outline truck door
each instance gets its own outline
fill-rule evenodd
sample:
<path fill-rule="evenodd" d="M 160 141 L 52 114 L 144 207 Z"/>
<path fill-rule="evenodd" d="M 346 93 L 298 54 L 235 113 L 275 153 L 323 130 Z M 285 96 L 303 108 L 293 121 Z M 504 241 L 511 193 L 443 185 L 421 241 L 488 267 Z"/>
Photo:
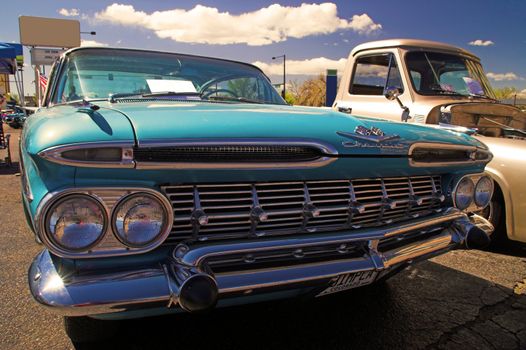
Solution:
<path fill-rule="evenodd" d="M 400 100 L 410 99 L 409 94 L 404 87 L 396 58 L 393 52 L 382 52 L 380 53 L 365 53 L 360 55 L 355 58 L 351 78 L 346 80 L 349 84 L 341 99 L 336 104 L 336 109 L 359 116 L 382 118 L 398 121 L 401 121 L 402 110 L 396 102 L 387 100 L 384 95 L 387 88 L 397 88 L 401 91 Z"/>

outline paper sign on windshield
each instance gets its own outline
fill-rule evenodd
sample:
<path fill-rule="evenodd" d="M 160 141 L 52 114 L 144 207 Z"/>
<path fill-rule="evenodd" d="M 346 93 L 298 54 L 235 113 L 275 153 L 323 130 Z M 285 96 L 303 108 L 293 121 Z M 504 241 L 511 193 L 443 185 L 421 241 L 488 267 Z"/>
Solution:
<path fill-rule="evenodd" d="M 195 93 L 196 89 L 191 81 L 183 80 L 170 80 L 150 79 L 146 79 L 149 88 L 152 93 L 161 92 L 189 93 Z"/>

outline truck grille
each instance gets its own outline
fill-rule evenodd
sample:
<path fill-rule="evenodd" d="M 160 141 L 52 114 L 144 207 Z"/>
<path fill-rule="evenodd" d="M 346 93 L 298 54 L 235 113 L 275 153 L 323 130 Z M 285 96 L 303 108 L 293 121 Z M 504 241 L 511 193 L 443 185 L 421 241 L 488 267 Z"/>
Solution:
<path fill-rule="evenodd" d="M 353 229 L 386 225 L 396 222 L 431 214 L 442 210 L 444 199 L 439 175 L 410 177 L 294 182 L 271 182 L 232 184 L 187 184 L 163 186 L 162 189 L 171 202 L 174 210 L 174 225 L 166 243 L 176 243 L 182 240 L 208 240 L 250 237 L 260 237 Z"/>

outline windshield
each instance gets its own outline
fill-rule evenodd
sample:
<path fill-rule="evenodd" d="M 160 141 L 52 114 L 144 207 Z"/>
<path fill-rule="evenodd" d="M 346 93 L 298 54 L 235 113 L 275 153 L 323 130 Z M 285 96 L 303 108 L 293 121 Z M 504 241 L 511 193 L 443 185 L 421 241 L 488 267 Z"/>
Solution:
<path fill-rule="evenodd" d="M 107 99 L 112 95 L 116 96 L 147 95 L 147 97 L 188 99 L 195 100 L 215 100 L 281 104 L 285 103 L 263 73 L 252 66 L 235 62 L 203 57 L 146 51 L 103 49 L 85 49 L 72 52 L 67 59 L 52 100 L 55 104 L 81 100 Z"/>
<path fill-rule="evenodd" d="M 480 63 L 462 56 L 435 52 L 420 52 L 410 52 L 405 55 L 406 64 L 410 74 L 413 86 L 417 93 L 425 95 L 459 95 L 488 97 L 494 99 L 495 96 L 480 64 Z"/>

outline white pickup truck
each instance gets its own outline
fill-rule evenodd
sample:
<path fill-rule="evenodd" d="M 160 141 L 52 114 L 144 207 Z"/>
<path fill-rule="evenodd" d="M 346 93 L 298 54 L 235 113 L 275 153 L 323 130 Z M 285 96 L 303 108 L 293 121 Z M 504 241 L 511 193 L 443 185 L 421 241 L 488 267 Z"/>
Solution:
<path fill-rule="evenodd" d="M 364 43 L 357 46 L 350 53 L 333 107 L 342 112 L 362 116 L 414 123 L 441 125 L 452 129 L 458 125 L 489 146 L 495 157 L 485 169 L 494 178 L 495 192 L 492 202 L 482 214 L 491 220 L 496 228 L 493 238 L 497 240 L 507 237 L 513 240 L 526 242 L 526 184 L 524 176 L 526 169 L 526 113 L 513 106 L 501 104 L 495 98 L 494 93 L 485 75 L 479 58 L 467 50 L 439 42 L 407 39 L 395 39 Z"/>

